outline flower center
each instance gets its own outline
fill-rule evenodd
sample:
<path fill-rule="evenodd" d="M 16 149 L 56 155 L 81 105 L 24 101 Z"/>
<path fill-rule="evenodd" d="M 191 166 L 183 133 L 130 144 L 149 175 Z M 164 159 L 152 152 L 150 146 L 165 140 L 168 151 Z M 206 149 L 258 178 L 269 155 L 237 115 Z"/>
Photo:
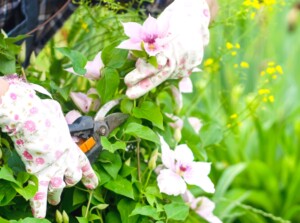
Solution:
<path fill-rule="evenodd" d="M 179 168 L 181 172 L 185 172 L 187 170 L 187 166 L 183 165 L 179 165 L 181 166 Z"/>
<path fill-rule="evenodd" d="M 156 48 L 154 44 L 152 43 L 148 45 L 148 49 L 151 50 L 155 50 Z"/>

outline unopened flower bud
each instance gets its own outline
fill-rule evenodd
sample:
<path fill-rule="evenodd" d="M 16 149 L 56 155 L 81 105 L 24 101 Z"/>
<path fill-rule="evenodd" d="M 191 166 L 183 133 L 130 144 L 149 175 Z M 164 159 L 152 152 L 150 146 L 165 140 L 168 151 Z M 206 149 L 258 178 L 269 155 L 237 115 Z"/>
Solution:
<path fill-rule="evenodd" d="M 63 223 L 63 217 L 60 211 L 58 210 L 56 210 L 55 218 L 56 222 L 57 223 Z"/>
<path fill-rule="evenodd" d="M 69 223 L 69 219 L 68 215 L 64 210 L 62 214 L 63 223 Z"/>
<path fill-rule="evenodd" d="M 181 131 L 181 129 L 177 129 L 179 128 L 175 129 L 174 134 L 174 138 L 176 142 L 180 142 L 182 136 Z"/>
<path fill-rule="evenodd" d="M 150 170 L 154 170 L 156 167 L 156 163 L 158 156 L 158 149 L 155 149 L 151 154 L 150 160 L 149 161 L 148 166 Z"/>

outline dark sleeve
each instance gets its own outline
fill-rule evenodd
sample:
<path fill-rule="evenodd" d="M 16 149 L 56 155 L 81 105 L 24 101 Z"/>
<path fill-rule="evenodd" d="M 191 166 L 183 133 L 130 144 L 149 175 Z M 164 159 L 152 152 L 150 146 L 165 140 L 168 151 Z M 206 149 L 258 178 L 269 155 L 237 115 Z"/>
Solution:
<path fill-rule="evenodd" d="M 33 51 L 38 54 L 48 41 L 64 23 L 75 10 L 77 6 L 72 4 L 72 0 L 21 0 L 12 0 L 8 1 L 1 1 L 0 16 L 0 27 L 11 37 L 24 34 L 29 34 L 29 37 L 25 39 L 26 43 L 26 58 L 24 64 L 25 68 L 29 63 L 30 56 Z"/>

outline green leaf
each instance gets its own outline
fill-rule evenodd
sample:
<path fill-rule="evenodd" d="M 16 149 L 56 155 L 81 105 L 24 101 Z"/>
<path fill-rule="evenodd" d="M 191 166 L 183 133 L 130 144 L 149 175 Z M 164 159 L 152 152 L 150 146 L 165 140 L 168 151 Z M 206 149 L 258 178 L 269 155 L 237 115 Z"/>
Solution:
<path fill-rule="evenodd" d="M 129 114 L 131 114 L 134 104 L 132 100 L 128 99 L 123 99 L 120 104 L 120 108 L 122 113 Z"/>
<path fill-rule="evenodd" d="M 189 208 L 186 204 L 182 203 L 177 203 L 173 202 L 175 203 L 169 203 L 171 204 L 164 205 L 164 209 L 166 213 L 168 219 L 171 219 L 180 221 L 184 221 L 187 217 L 189 213 Z"/>
<path fill-rule="evenodd" d="M 72 205 L 74 206 L 85 203 L 87 201 L 87 197 L 86 192 L 83 191 L 75 187 L 73 194 L 73 203 Z"/>
<path fill-rule="evenodd" d="M 106 47 L 102 50 L 101 57 L 103 62 L 105 66 L 111 68 L 116 68 L 114 69 L 120 68 L 124 65 L 127 60 L 128 55 L 128 51 L 123 49 L 119 49 L 115 47 L 119 44 L 114 43 Z"/>
<path fill-rule="evenodd" d="M 101 144 L 105 150 L 107 150 L 112 153 L 113 153 L 117 150 L 120 149 L 125 150 L 126 148 L 126 143 L 124 142 L 118 141 L 114 143 L 111 143 L 108 139 L 107 137 L 101 137 Z"/>
<path fill-rule="evenodd" d="M 11 202 L 14 197 L 15 197 L 17 193 L 12 186 L 10 182 L 2 180 L 0 180 L 0 206 L 5 206 Z"/>
<path fill-rule="evenodd" d="M 127 134 L 135 136 L 135 137 L 151 141 L 155 143 L 160 144 L 159 137 L 155 134 L 153 130 L 148 127 L 135 123 L 129 123 L 126 127 L 124 133 Z"/>
<path fill-rule="evenodd" d="M 150 58 L 149 56 L 148 63 L 149 63 L 156 68 L 158 68 L 158 64 L 157 59 L 155 56 L 151 56 Z"/>
<path fill-rule="evenodd" d="M 50 221 L 46 219 L 42 219 L 27 217 L 27 218 L 16 221 L 11 221 L 9 222 L 16 223 L 51 223 Z"/>
<path fill-rule="evenodd" d="M 113 179 L 116 179 L 119 172 L 122 166 L 122 163 L 120 155 L 116 153 L 117 154 L 114 154 L 105 150 L 100 153 L 99 161 L 102 163 L 101 165 L 106 171 Z"/>
<path fill-rule="evenodd" d="M 16 63 L 15 59 L 9 59 L 3 55 L 1 53 L 0 55 L 0 71 L 1 73 L 6 75 L 7 74 L 11 74 L 16 72 Z"/>
<path fill-rule="evenodd" d="M 138 215 L 142 215 L 150 217 L 156 220 L 160 220 L 159 215 L 157 211 L 154 207 L 148 205 L 144 206 L 141 206 L 137 205 L 135 209 L 134 209 L 130 215 L 131 216 Z"/>
<path fill-rule="evenodd" d="M 122 199 L 117 205 L 117 208 L 119 212 L 121 217 L 122 223 L 137 223 L 138 221 L 138 216 L 130 216 L 131 213 L 134 209 L 137 203 L 131 200 L 126 199 Z"/>
<path fill-rule="evenodd" d="M 19 184 L 18 186 L 14 186 L 15 190 L 25 199 L 27 200 L 33 197 L 36 193 L 38 189 L 38 180 L 36 176 L 28 174 L 27 172 L 20 172 L 17 177 Z"/>
<path fill-rule="evenodd" d="M 89 223 L 88 219 L 85 217 L 76 217 L 76 219 L 77 219 L 79 223 Z"/>
<path fill-rule="evenodd" d="M 139 58 L 145 58 L 145 60 L 148 56 L 147 52 L 144 50 L 133 50 L 131 51 L 134 57 Z"/>
<path fill-rule="evenodd" d="M 73 50 L 70 49 L 66 47 L 61 47 L 63 48 L 56 48 L 57 50 L 65 56 L 69 58 L 71 61 L 73 68 L 75 72 L 76 73 L 80 75 L 84 75 L 86 73 L 86 69 L 84 68 L 87 62 L 87 58 L 84 55 L 77 51 Z"/>
<path fill-rule="evenodd" d="M 104 186 L 107 189 L 121 195 L 125 196 L 129 198 L 134 199 L 133 188 L 131 182 L 126 179 L 121 177 L 122 176 L 118 176 L 115 180 L 107 182 Z"/>
<path fill-rule="evenodd" d="M 102 103 L 105 103 L 112 99 L 118 88 L 120 80 L 118 72 L 114 69 L 106 67 L 102 71 L 102 75 L 101 79 L 97 82 L 97 86 L 96 87 L 98 92 L 101 97 Z"/>
<path fill-rule="evenodd" d="M 1 217 L 0 218 L 0 222 L 3 223 L 10 223 L 12 221 L 9 221 Z"/>
<path fill-rule="evenodd" d="M 13 172 L 7 165 L 3 165 L 5 166 L 1 167 L 0 172 L 0 179 L 3 179 L 10 182 L 15 183 L 15 184 L 20 186 L 19 182 L 14 178 Z"/>
<path fill-rule="evenodd" d="M 152 102 L 148 101 L 144 101 L 141 105 L 140 107 L 135 107 L 133 110 L 133 116 L 139 118 L 145 119 L 150 121 L 157 127 L 163 130 L 164 129 L 163 124 L 163 117 L 159 108 Z"/>
<path fill-rule="evenodd" d="M 105 217 L 105 221 L 103 222 L 108 223 L 122 223 L 120 218 L 118 214 L 118 213 L 110 211 L 110 212 L 107 213 Z"/>
<path fill-rule="evenodd" d="M 245 170 L 247 164 L 241 163 L 229 167 L 225 170 L 221 177 L 218 181 L 218 183 L 216 187 L 216 191 L 213 197 L 215 201 L 216 200 L 222 198 L 234 179 L 235 179 L 235 177 L 243 171 Z"/>
<path fill-rule="evenodd" d="M 209 146 L 210 145 L 219 143 L 223 138 L 223 133 L 221 129 L 218 125 L 214 124 L 209 124 L 202 126 L 202 127 L 200 131 L 200 135 L 203 145 L 203 147 Z"/>

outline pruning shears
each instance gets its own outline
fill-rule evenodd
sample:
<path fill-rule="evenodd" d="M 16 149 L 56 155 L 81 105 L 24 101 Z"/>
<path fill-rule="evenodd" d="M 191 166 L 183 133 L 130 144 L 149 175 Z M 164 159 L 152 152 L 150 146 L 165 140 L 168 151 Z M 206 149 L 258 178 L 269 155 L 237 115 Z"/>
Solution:
<path fill-rule="evenodd" d="M 110 114 L 106 116 L 107 112 L 119 102 L 118 100 L 114 100 L 109 102 L 102 107 L 97 113 L 93 119 L 91 116 L 82 116 L 77 119 L 71 124 L 69 126 L 69 130 L 72 136 L 78 138 L 79 140 L 78 144 L 80 148 L 86 155 L 91 163 L 94 163 L 101 151 L 103 147 L 102 148 L 100 137 L 104 136 L 108 136 L 115 128 L 119 126 L 127 119 L 129 115 L 125 114 L 119 112 Z"/>

